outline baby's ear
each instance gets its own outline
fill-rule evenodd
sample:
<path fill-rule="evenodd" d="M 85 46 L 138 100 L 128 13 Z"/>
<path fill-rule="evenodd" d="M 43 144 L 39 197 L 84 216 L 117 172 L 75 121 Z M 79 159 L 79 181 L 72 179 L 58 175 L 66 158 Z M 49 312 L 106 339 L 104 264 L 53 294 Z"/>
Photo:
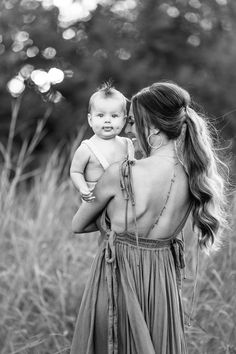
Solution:
<path fill-rule="evenodd" d="M 87 116 L 89 126 L 91 127 L 91 115 L 89 112 Z"/>
<path fill-rule="evenodd" d="M 128 115 L 126 115 L 128 114 L 124 115 L 123 124 L 123 128 L 126 124 L 128 119 Z"/>

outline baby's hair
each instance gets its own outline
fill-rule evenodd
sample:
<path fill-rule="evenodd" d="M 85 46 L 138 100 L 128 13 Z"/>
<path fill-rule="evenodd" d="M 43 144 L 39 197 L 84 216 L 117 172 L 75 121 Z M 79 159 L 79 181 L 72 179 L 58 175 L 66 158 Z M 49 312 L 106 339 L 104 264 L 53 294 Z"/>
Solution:
<path fill-rule="evenodd" d="M 115 90 L 116 90 L 114 86 L 113 87 L 113 83 L 110 79 L 109 81 L 105 81 L 97 90 L 97 92 L 103 92 L 105 96 L 112 96 Z"/>
<path fill-rule="evenodd" d="M 88 112 L 90 113 L 93 102 L 95 98 L 96 97 L 100 95 L 104 98 L 108 98 L 119 97 L 123 102 L 123 107 L 126 115 L 127 111 L 127 107 L 128 99 L 119 91 L 113 86 L 113 82 L 110 80 L 108 81 L 106 81 L 100 86 L 98 88 L 92 95 L 89 100 L 88 108 Z"/>

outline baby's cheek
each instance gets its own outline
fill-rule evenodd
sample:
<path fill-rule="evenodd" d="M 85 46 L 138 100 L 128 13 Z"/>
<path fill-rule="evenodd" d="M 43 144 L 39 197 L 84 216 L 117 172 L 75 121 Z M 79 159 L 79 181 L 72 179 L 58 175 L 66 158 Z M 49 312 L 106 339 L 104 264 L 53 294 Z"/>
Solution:
<path fill-rule="evenodd" d="M 122 125 L 117 126 L 115 127 L 116 131 L 120 132 L 122 129 Z"/>

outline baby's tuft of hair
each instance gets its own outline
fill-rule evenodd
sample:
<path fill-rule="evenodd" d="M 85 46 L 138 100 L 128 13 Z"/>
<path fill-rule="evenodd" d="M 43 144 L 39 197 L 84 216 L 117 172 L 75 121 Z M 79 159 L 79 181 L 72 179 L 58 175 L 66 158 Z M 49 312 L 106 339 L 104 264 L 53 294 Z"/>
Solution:
<path fill-rule="evenodd" d="M 113 83 L 110 79 L 109 81 L 106 81 L 98 88 L 97 92 L 105 93 L 103 94 L 106 96 L 112 96 L 112 94 L 113 94 L 117 91 L 113 85 Z"/>
<path fill-rule="evenodd" d="M 117 98 L 121 99 L 123 106 L 123 108 L 126 115 L 127 113 L 127 103 L 129 102 L 127 98 L 119 91 L 113 86 L 113 84 L 112 80 L 107 80 L 109 81 L 106 81 L 100 86 L 98 88 L 92 95 L 90 98 L 88 108 L 88 112 L 90 113 L 93 102 L 96 97 L 100 96 L 104 98 Z"/>

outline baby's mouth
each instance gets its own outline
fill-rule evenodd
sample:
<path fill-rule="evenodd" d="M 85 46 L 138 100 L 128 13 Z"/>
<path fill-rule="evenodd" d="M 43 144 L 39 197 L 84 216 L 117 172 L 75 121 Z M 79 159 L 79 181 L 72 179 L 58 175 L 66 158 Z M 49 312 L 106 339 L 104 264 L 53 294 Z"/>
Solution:
<path fill-rule="evenodd" d="M 108 131 L 112 130 L 114 128 L 110 127 L 103 127 L 103 130 Z"/>

